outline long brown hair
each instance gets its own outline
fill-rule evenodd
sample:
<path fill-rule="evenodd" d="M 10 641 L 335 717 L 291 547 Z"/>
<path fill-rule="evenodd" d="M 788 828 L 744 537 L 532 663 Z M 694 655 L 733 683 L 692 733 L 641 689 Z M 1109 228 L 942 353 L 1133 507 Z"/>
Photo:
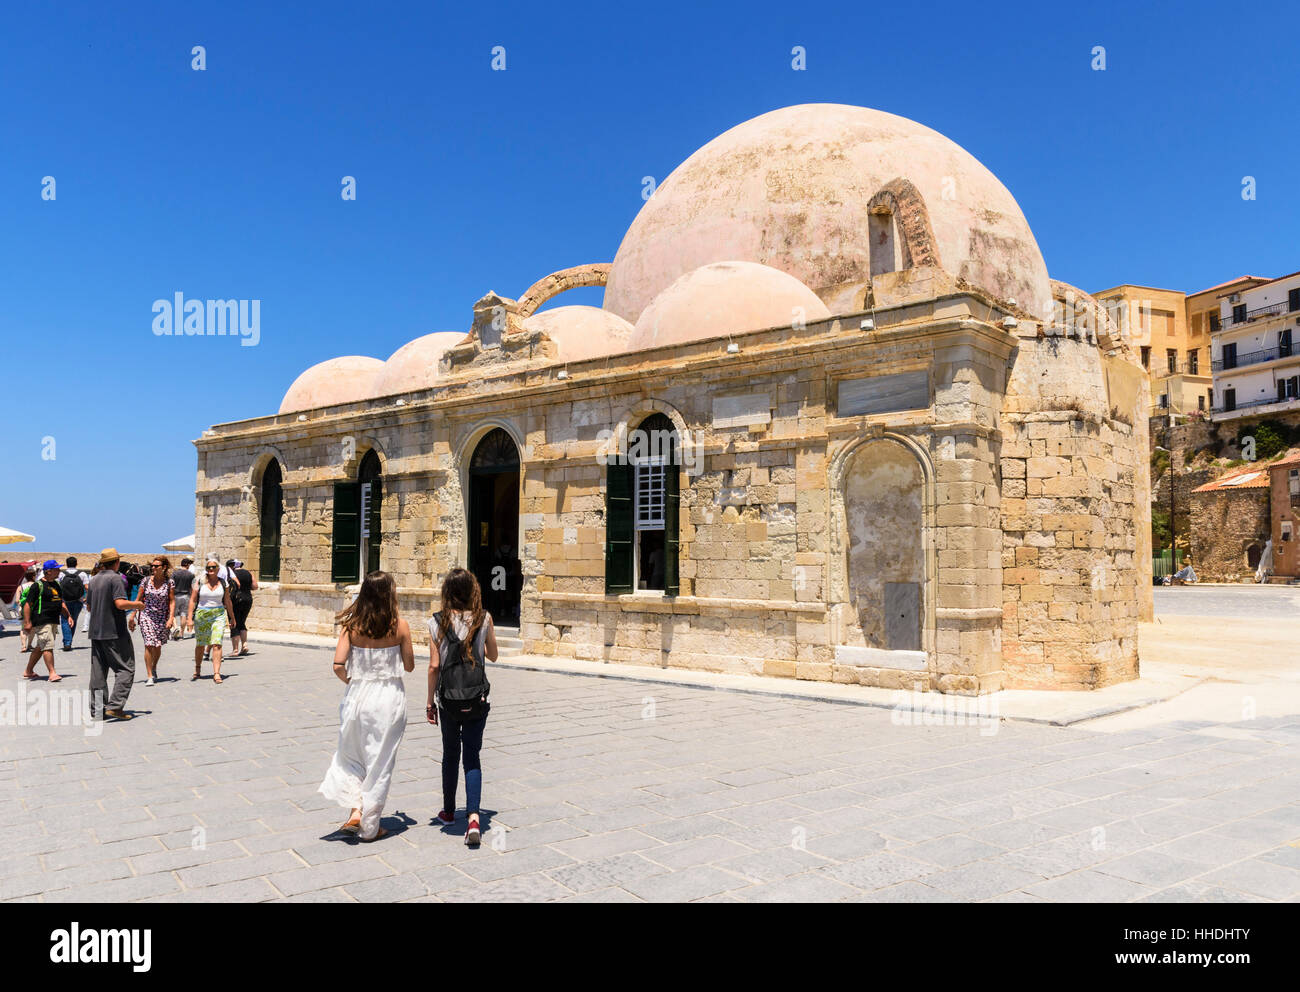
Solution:
<path fill-rule="evenodd" d="M 464 660 L 471 666 L 475 665 L 472 647 L 485 621 L 485 612 L 482 606 L 480 585 L 474 575 L 466 569 L 456 567 L 448 573 L 443 582 L 440 595 L 442 608 L 439 617 L 440 638 L 448 644 L 451 631 L 451 610 L 471 613 L 468 635 L 462 641 Z"/>
<path fill-rule="evenodd" d="M 337 615 L 335 622 L 351 632 L 372 640 L 380 640 L 393 635 L 397 628 L 399 619 L 398 603 L 395 582 L 391 575 L 382 571 L 376 571 L 366 575 L 356 599 Z"/>

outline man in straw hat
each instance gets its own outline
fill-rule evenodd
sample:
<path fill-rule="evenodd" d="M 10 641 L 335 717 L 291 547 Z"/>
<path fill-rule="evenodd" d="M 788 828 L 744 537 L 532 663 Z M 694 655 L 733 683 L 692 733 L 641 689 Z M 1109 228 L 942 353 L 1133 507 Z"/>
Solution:
<path fill-rule="evenodd" d="M 88 593 L 90 616 L 89 634 L 91 641 L 91 676 L 90 683 L 92 716 L 97 717 L 102 706 L 104 719 L 128 720 L 133 717 L 123 709 L 132 688 L 135 666 L 133 643 L 127 628 L 126 612 L 143 608 L 143 602 L 128 600 L 125 586 L 117 568 L 120 557 L 115 548 L 106 548 L 101 552 L 99 572 L 90 580 Z M 112 693 L 104 704 L 107 693 L 107 677 L 109 669 L 115 673 Z"/>

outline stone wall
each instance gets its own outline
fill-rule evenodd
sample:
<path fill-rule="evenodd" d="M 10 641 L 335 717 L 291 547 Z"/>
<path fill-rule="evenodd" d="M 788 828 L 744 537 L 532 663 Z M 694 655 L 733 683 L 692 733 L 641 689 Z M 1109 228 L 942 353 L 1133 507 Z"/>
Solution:
<path fill-rule="evenodd" d="M 567 363 L 568 378 L 560 381 L 543 347 L 461 345 L 437 387 L 422 392 L 214 428 L 200 440 L 196 531 L 199 547 L 257 563 L 260 474 L 274 457 L 284 470 L 281 579 L 260 589 L 249 627 L 327 634 L 356 589 L 330 581 L 334 483 L 354 478 L 365 452 L 376 450 L 383 468 L 381 567 L 395 576 L 402 608 L 421 642 L 442 575 L 467 559 L 465 488 L 469 461 L 480 438 L 497 426 L 514 437 L 520 456 L 521 637 L 528 652 L 601 661 L 971 693 L 1024 683 L 1090 688 L 1134 673 L 1133 490 L 1137 446 L 1132 429 L 1105 414 L 1108 388 L 1098 369 L 1078 374 L 1098 353 L 1094 342 L 1074 341 L 1039 350 L 1020 341 L 1017 371 L 1032 380 L 1062 363 L 1051 382 L 1085 387 L 1083 397 L 1052 393 L 1057 409 L 1035 411 L 1005 400 L 1016 337 L 988 320 L 988 303 L 964 293 L 875 312 L 875 329 L 863 333 L 855 317 L 735 336 L 740 353 L 727 353 L 725 338 L 642 352 L 623 363 L 607 359 Z M 605 593 L 605 460 L 616 439 L 657 411 L 673 420 L 689 456 L 680 474 L 679 595 Z M 842 383 L 919 371 L 930 403 L 859 414 L 839 399 Z M 861 553 L 864 522 L 871 513 L 897 517 L 900 568 L 878 591 Z M 919 645 L 901 635 L 886 611 L 909 610 L 919 624 Z M 890 470 L 865 492 L 855 479 L 887 450 Z"/>
<path fill-rule="evenodd" d="M 1002 652 L 1008 688 L 1096 688 L 1138 676 L 1137 628 L 1141 586 L 1149 583 L 1150 564 L 1140 552 L 1145 503 L 1146 438 L 1141 413 L 1145 390 L 1119 387 L 1111 379 L 1126 372 L 1137 383 L 1140 371 L 1106 367 L 1100 354 L 1083 336 L 1022 339 L 1002 420 L 1003 439 L 999 460 L 1003 494 L 1001 513 L 1003 581 Z"/>
<path fill-rule="evenodd" d="M 1269 489 L 1262 488 L 1222 489 L 1195 494 L 1191 499 L 1191 551 L 1194 567 L 1199 580 L 1223 582 L 1254 581 L 1254 569 L 1247 563 L 1247 549 L 1253 544 L 1263 545 L 1271 529 L 1269 509 Z"/>

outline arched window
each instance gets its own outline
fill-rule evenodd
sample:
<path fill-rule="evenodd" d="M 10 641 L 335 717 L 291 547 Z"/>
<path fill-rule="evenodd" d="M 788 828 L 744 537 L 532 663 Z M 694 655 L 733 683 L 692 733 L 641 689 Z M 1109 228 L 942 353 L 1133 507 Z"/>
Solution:
<path fill-rule="evenodd" d="M 872 276 L 898 271 L 903 268 L 902 247 L 902 240 L 899 236 L 893 213 L 885 207 L 878 207 L 873 209 L 868 218 L 869 238 L 870 272 Z"/>
<path fill-rule="evenodd" d="M 356 481 L 335 482 L 334 501 L 331 574 L 333 582 L 352 583 L 360 581 L 362 574 L 379 570 L 381 544 L 382 468 L 377 454 L 372 448 L 361 460 Z"/>
<path fill-rule="evenodd" d="M 261 582 L 280 581 L 280 569 L 281 524 L 283 509 L 282 471 L 277 460 L 272 459 L 263 472 L 261 483 L 259 531 L 259 545 L 260 549 L 258 571 Z"/>
<path fill-rule="evenodd" d="M 667 595 L 679 594 L 680 441 L 672 423 L 662 412 L 650 415 L 628 433 L 626 450 L 609 461 L 606 492 L 606 592 L 627 594 L 635 590 L 662 591 Z"/>

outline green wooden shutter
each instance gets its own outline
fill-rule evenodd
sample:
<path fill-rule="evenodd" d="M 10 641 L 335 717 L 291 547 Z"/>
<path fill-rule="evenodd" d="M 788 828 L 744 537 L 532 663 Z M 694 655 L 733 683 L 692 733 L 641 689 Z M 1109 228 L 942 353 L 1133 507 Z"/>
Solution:
<path fill-rule="evenodd" d="M 335 482 L 334 493 L 331 580 L 338 583 L 353 583 L 359 581 L 360 517 L 360 486 L 358 482 Z"/>
<path fill-rule="evenodd" d="M 632 464 L 610 462 L 607 467 L 606 506 L 606 593 L 611 594 L 631 593 L 633 589 L 634 520 L 633 501 L 634 471 Z"/>
<path fill-rule="evenodd" d="M 667 466 L 665 474 L 665 596 L 678 596 L 680 586 L 679 577 L 680 511 L 680 469 L 675 460 Z"/>
<path fill-rule="evenodd" d="M 367 574 L 380 570 L 380 553 L 382 537 L 381 520 L 381 513 L 383 492 L 381 479 L 377 478 L 370 481 L 371 488 L 368 526 L 369 536 L 367 542 L 368 559 L 366 568 Z"/>

